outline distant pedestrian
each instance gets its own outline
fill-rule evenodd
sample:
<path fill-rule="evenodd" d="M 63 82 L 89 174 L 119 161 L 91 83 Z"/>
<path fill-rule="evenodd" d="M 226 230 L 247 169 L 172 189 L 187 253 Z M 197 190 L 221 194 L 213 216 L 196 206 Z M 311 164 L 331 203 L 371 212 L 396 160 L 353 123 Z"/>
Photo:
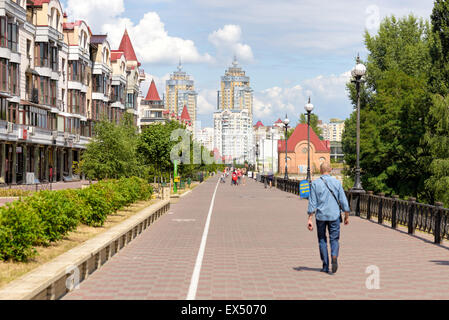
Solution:
<path fill-rule="evenodd" d="M 274 177 L 274 175 L 272 171 L 269 171 L 268 175 L 268 179 L 270 187 L 270 189 L 272 188 Z"/>
<path fill-rule="evenodd" d="M 238 177 L 236 172 L 234 171 L 232 174 L 231 186 L 232 185 L 237 185 L 237 183 Z"/>
<path fill-rule="evenodd" d="M 329 163 L 323 162 L 320 167 L 321 177 L 312 182 L 310 190 L 308 209 L 309 218 L 308 221 L 308 229 L 313 232 L 313 216 L 316 212 L 316 221 L 320 255 L 322 262 L 322 272 L 329 273 L 329 260 L 327 244 L 326 229 L 328 229 L 331 249 L 332 265 L 332 273 L 336 273 L 338 266 L 339 245 L 340 231 L 340 223 L 343 222 L 340 212 L 345 212 L 344 224 L 347 225 L 349 222 L 349 214 L 350 210 L 347 199 L 341 184 L 336 178 L 330 176 L 331 171 L 331 167 Z"/>

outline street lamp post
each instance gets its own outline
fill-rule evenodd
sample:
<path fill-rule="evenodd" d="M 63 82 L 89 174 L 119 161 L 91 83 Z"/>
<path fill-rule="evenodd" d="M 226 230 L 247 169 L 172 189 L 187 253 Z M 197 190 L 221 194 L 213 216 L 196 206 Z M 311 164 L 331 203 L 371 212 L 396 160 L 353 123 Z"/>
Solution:
<path fill-rule="evenodd" d="M 274 145 L 274 130 L 273 126 L 270 130 L 271 132 L 272 148 L 271 152 L 272 154 L 272 165 L 271 169 L 274 175 L 274 151 L 273 153 Z"/>
<path fill-rule="evenodd" d="M 256 171 L 258 172 L 259 167 L 258 164 L 259 146 L 258 142 L 257 144 L 256 142 Z"/>
<path fill-rule="evenodd" d="M 311 112 L 312 112 L 314 107 L 312 103 L 311 105 L 311 101 L 310 96 L 308 102 L 304 107 L 307 113 L 308 121 L 308 156 L 307 175 L 307 179 L 310 185 L 311 181 L 311 177 L 310 162 L 310 122 Z"/>
<path fill-rule="evenodd" d="M 360 61 L 359 55 L 357 58 L 357 62 L 355 67 L 352 71 L 353 80 L 351 81 L 356 84 L 357 100 L 357 115 L 356 150 L 357 155 L 356 156 L 356 161 L 355 180 L 354 185 L 351 191 L 354 193 L 365 193 L 362 186 L 360 175 L 360 132 L 360 90 L 361 84 L 363 80 L 362 79 L 366 72 L 366 67 Z"/>
<path fill-rule="evenodd" d="M 360 174 L 360 123 L 360 88 L 363 81 L 363 77 L 366 73 L 366 67 L 361 62 L 359 56 L 357 56 L 356 66 L 354 68 L 351 73 L 353 78 L 351 82 L 355 83 L 356 87 L 357 97 L 357 118 L 356 141 L 356 165 L 354 186 L 351 190 L 351 206 L 355 212 L 355 215 L 360 216 L 360 195 L 365 193 L 365 192 L 362 186 Z"/>
<path fill-rule="evenodd" d="M 286 113 L 286 116 L 283 122 L 283 123 L 285 127 L 285 174 L 284 179 L 287 180 L 288 180 L 288 175 L 287 158 L 287 132 L 288 128 L 289 120 Z"/>
<path fill-rule="evenodd" d="M 265 167 L 264 169 L 265 161 L 265 152 L 264 147 L 265 143 L 265 139 L 262 138 L 262 163 L 263 175 L 265 172 Z"/>

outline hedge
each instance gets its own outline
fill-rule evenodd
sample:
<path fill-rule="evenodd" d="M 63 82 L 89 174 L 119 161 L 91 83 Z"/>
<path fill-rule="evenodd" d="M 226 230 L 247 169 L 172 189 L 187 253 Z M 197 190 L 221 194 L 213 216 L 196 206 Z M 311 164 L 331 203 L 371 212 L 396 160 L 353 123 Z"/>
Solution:
<path fill-rule="evenodd" d="M 98 227 L 103 225 L 107 216 L 138 200 L 150 200 L 153 191 L 150 185 L 142 179 L 135 177 L 117 180 L 109 180 L 101 181 L 84 189 L 76 189 L 56 191 L 39 191 L 28 197 L 0 207 L 0 260 L 26 261 L 36 255 L 35 246 L 42 245 L 46 246 L 61 239 L 82 224 Z"/>

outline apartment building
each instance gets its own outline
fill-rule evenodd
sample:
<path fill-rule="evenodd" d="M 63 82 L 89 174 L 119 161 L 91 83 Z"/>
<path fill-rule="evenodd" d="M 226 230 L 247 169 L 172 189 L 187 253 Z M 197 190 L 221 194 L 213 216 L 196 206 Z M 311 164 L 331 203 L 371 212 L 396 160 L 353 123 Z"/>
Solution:
<path fill-rule="evenodd" d="M 85 21 L 77 20 L 70 23 L 58 0 L 5 0 L 0 2 L 0 183 L 13 184 L 29 184 L 50 181 L 68 181 L 78 178 L 73 171 L 73 165 L 80 157 L 93 133 L 94 123 L 104 117 L 117 123 L 127 108 L 136 116 L 138 108 L 136 97 L 143 77 L 129 37 L 125 29 L 120 49 L 114 54 L 105 35 L 94 35 Z"/>

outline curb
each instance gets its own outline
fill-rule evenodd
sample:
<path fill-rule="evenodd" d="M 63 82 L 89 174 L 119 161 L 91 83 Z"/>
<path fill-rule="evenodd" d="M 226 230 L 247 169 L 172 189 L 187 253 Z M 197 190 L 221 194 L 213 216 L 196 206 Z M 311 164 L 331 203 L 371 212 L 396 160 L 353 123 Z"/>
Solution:
<path fill-rule="evenodd" d="M 135 215 L 116 226 L 72 249 L 62 254 L 49 262 L 26 274 L 22 277 L 11 282 L 0 290 L 0 300 L 55 300 L 61 298 L 79 285 L 79 283 L 88 278 L 91 274 L 97 270 L 113 256 L 128 244 L 152 224 L 161 216 L 169 210 L 171 203 L 167 200 L 163 200 L 144 209 Z"/>

